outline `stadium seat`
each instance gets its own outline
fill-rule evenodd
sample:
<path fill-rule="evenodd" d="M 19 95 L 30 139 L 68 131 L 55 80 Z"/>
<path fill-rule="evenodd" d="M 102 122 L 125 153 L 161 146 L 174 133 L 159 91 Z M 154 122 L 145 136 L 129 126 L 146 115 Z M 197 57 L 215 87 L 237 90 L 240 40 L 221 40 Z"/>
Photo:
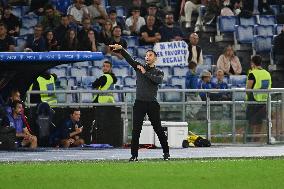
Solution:
<path fill-rule="evenodd" d="M 257 24 L 257 20 L 255 16 L 253 16 L 249 18 L 240 17 L 240 20 L 239 23 L 240 21 L 239 25 L 246 26 L 253 26 Z"/>
<path fill-rule="evenodd" d="M 116 9 L 117 16 L 122 17 L 126 17 L 127 16 L 127 12 L 125 8 L 126 7 L 121 6 L 117 6 L 115 7 Z"/>
<path fill-rule="evenodd" d="M 214 59 L 213 55 L 203 55 L 203 65 L 209 65 L 210 66 L 214 64 Z"/>
<path fill-rule="evenodd" d="M 127 47 L 136 47 L 138 44 L 138 37 L 136 36 L 122 36 L 123 39 L 126 40 L 127 44 Z"/>
<path fill-rule="evenodd" d="M 12 6 L 11 13 L 12 11 L 12 15 L 13 14 L 19 18 L 21 18 L 23 14 L 22 9 L 22 7 L 20 6 Z"/>
<path fill-rule="evenodd" d="M 173 72 L 173 76 L 186 76 L 186 74 L 188 70 L 189 69 L 185 66 L 181 66 L 177 65 L 172 67 Z"/>
<path fill-rule="evenodd" d="M 235 16 L 219 16 L 217 20 L 217 31 L 224 33 L 229 32 L 234 32 L 235 30 L 235 26 L 237 23 L 237 17 Z"/>
<path fill-rule="evenodd" d="M 114 67 L 117 66 L 127 66 L 128 64 L 125 59 L 121 59 L 116 56 L 111 56 L 111 61 Z"/>
<path fill-rule="evenodd" d="M 95 67 L 91 67 L 90 70 L 90 75 L 95 77 L 98 78 L 103 74 L 102 69 L 99 67 L 93 66 Z"/>
<path fill-rule="evenodd" d="M 123 81 L 123 77 L 119 76 L 116 76 L 117 80 L 116 85 L 121 86 L 124 84 Z"/>
<path fill-rule="evenodd" d="M 68 81 L 67 77 L 58 77 L 56 81 L 57 82 L 58 82 L 60 87 L 64 88 L 62 89 L 67 89 L 68 87 Z"/>
<path fill-rule="evenodd" d="M 204 70 L 211 71 L 211 66 L 209 65 L 197 65 L 196 72 L 197 75 L 200 75 Z"/>
<path fill-rule="evenodd" d="M 24 36 L 27 35 L 35 33 L 34 32 L 34 28 L 22 27 L 20 29 L 20 36 Z"/>
<path fill-rule="evenodd" d="M 92 83 L 96 80 L 96 77 L 92 76 L 82 76 L 81 79 L 81 86 L 85 88 L 91 88 L 92 87 Z"/>
<path fill-rule="evenodd" d="M 259 15 L 259 24 L 262 25 L 272 25 L 276 24 L 276 20 L 274 15 Z"/>
<path fill-rule="evenodd" d="M 26 15 L 22 17 L 22 27 L 30 28 L 35 26 L 36 24 L 37 26 L 38 21 L 38 17 L 33 15 Z"/>
<path fill-rule="evenodd" d="M 275 27 L 274 25 L 256 25 L 255 28 L 255 35 L 268 36 L 272 36 L 274 35 Z"/>
<path fill-rule="evenodd" d="M 73 86 L 77 86 L 77 81 L 76 77 L 68 77 L 68 85 L 71 89 L 72 87 Z"/>
<path fill-rule="evenodd" d="M 137 52 L 136 54 L 136 47 L 129 47 L 128 46 L 127 51 L 131 56 L 136 56 Z"/>
<path fill-rule="evenodd" d="M 82 62 L 78 62 L 73 64 L 73 66 L 79 67 L 83 66 L 87 67 L 91 66 L 91 62 L 89 61 L 86 61 Z"/>
<path fill-rule="evenodd" d="M 21 37 L 16 37 L 15 39 L 16 45 L 15 49 L 16 47 L 16 51 L 20 52 L 23 51 L 26 45 L 26 38 L 28 37 L 24 36 L 19 36 Z"/>
<path fill-rule="evenodd" d="M 83 103 L 92 103 L 93 101 L 93 94 L 88 92 L 82 92 L 81 94 L 80 92 L 81 97 L 80 102 Z"/>
<path fill-rule="evenodd" d="M 185 88 L 185 83 L 186 77 L 184 76 L 172 76 L 172 78 L 170 80 L 171 85 L 174 86 L 182 86 L 180 87 Z"/>
<path fill-rule="evenodd" d="M 129 75 L 129 66 L 116 66 L 112 68 L 113 73 L 117 76 L 125 77 Z"/>
<path fill-rule="evenodd" d="M 279 5 L 270 5 L 270 7 L 273 11 L 275 15 L 278 15 L 280 13 L 280 9 Z"/>
<path fill-rule="evenodd" d="M 166 92 L 162 93 L 162 95 L 163 101 L 168 102 L 178 102 L 182 101 L 182 93 L 178 92 Z M 182 86 L 176 85 L 177 86 L 170 85 L 166 85 L 162 87 L 164 88 L 162 89 L 180 89 L 181 87 Z"/>
<path fill-rule="evenodd" d="M 71 67 L 70 71 L 70 75 L 73 76 L 78 77 L 76 78 L 80 77 L 79 78 L 83 76 L 87 76 L 88 74 L 88 67 Z"/>
<path fill-rule="evenodd" d="M 231 84 L 231 87 L 234 88 L 238 88 L 245 87 L 246 85 L 247 76 L 245 75 L 230 75 L 229 78 L 229 84 Z"/>
<path fill-rule="evenodd" d="M 236 29 L 234 35 L 235 33 L 235 40 L 236 38 L 235 44 L 238 43 L 242 44 L 247 43 L 252 43 L 254 34 L 254 26 L 250 25 L 236 25 Z"/>
<path fill-rule="evenodd" d="M 53 67 L 55 68 L 51 68 L 50 71 L 50 73 L 53 73 L 57 75 L 57 77 L 66 77 L 67 75 L 67 69 L 63 67 L 59 68 Z"/>
<path fill-rule="evenodd" d="M 136 86 L 136 78 L 131 76 L 127 76 L 125 77 L 124 78 L 124 85 L 129 86 Z"/>
<path fill-rule="evenodd" d="M 253 45 L 252 43 L 254 54 L 259 53 L 269 53 L 271 50 L 272 46 L 272 42 L 273 36 L 262 36 L 256 35 L 255 37 L 254 35 Z"/>

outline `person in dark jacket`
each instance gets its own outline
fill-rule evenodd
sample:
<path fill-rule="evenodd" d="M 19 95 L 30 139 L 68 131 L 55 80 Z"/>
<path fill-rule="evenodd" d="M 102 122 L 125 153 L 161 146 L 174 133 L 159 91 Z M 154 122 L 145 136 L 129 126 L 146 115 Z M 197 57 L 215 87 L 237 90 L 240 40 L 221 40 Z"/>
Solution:
<path fill-rule="evenodd" d="M 281 33 L 274 38 L 273 43 L 273 53 L 275 64 L 279 64 L 284 65 L 284 54 L 283 56 L 284 48 L 284 25 L 281 32 Z"/>
<path fill-rule="evenodd" d="M 145 60 L 146 64 L 142 64 L 134 60 L 121 45 L 116 44 L 114 45 L 110 45 L 113 51 L 119 51 L 129 64 L 133 67 L 137 74 L 137 79 L 136 86 L 137 84 L 136 94 L 136 98 L 133 109 L 133 125 L 131 147 L 131 157 L 128 161 L 138 161 L 139 138 L 142 128 L 144 118 L 146 114 L 148 115 L 154 130 L 156 133 L 162 146 L 164 155 L 163 156 L 163 160 L 169 160 L 170 155 L 169 152 L 169 148 L 167 138 L 161 125 L 160 112 L 160 106 L 157 101 L 157 97 L 158 85 L 162 83 L 164 75 L 162 71 L 156 68 L 155 65 L 157 58 L 157 54 L 152 50 L 148 50 L 146 53 Z"/>

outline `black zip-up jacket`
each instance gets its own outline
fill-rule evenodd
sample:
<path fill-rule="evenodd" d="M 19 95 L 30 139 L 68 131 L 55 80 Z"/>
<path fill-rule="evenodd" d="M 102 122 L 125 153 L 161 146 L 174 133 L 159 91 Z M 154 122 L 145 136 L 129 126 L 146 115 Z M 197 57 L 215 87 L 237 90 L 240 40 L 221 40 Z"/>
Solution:
<path fill-rule="evenodd" d="M 162 83 L 164 75 L 163 71 L 160 70 L 155 67 L 151 67 L 146 64 L 142 64 L 136 61 L 127 53 L 125 49 L 122 49 L 121 52 L 122 55 L 126 60 L 134 69 L 136 72 L 137 79 L 136 84 L 137 85 L 136 92 L 136 100 L 145 101 L 157 101 L 157 97 L 158 85 Z M 139 65 L 143 66 L 146 71 L 144 74 L 136 67 Z"/>

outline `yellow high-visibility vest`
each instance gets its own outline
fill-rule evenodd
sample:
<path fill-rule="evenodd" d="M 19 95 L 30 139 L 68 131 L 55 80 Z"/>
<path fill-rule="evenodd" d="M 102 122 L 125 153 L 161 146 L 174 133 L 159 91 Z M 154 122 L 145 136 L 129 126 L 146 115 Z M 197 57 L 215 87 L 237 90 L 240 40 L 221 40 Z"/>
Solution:
<path fill-rule="evenodd" d="M 98 103 L 115 103 L 114 98 L 112 93 L 100 93 L 102 94 L 98 94 L 94 95 L 93 99 L 94 101 L 97 97 L 97 95 L 99 95 L 98 98 Z M 108 90 L 109 90 L 111 86 L 113 83 L 113 79 L 111 75 L 109 74 L 103 74 L 107 79 L 107 81 L 105 85 L 98 88 L 100 89 L 97 90 L 103 90 L 101 91 Z"/>

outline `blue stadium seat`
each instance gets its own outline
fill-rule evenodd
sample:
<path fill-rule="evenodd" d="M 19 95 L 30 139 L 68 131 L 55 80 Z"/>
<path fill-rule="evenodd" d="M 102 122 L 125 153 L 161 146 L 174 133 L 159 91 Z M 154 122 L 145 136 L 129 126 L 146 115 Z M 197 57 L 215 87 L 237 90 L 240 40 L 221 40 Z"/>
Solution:
<path fill-rule="evenodd" d="M 117 66 L 125 66 L 129 65 L 126 61 L 125 59 L 120 59 L 116 56 L 111 56 L 112 60 L 111 61 L 114 67 Z"/>
<path fill-rule="evenodd" d="M 20 6 L 12 6 L 12 11 L 11 9 L 12 14 L 13 14 L 19 18 L 21 18 L 23 14 L 22 9 L 22 7 Z"/>
<path fill-rule="evenodd" d="M 127 76 L 125 77 L 124 78 L 124 85 L 129 86 L 136 86 L 136 78 L 131 76 Z"/>
<path fill-rule="evenodd" d="M 182 93 L 178 92 L 165 92 L 162 94 L 163 100 L 163 101 L 168 102 L 181 102 L 182 100 Z M 176 85 L 177 86 L 170 85 L 166 85 L 161 88 L 166 89 L 180 89 L 181 87 L 182 86 Z"/>
<path fill-rule="evenodd" d="M 275 15 L 278 15 L 280 13 L 280 9 L 279 5 L 270 5 L 270 7 L 273 11 Z"/>
<path fill-rule="evenodd" d="M 92 103 L 93 101 L 93 94 L 88 92 L 82 92 L 81 95 L 81 101 L 79 102 L 86 103 Z"/>
<path fill-rule="evenodd" d="M 230 75 L 229 78 L 229 84 L 231 84 L 231 87 L 236 88 L 236 87 L 239 88 L 245 87 L 246 85 L 247 76 L 245 75 Z"/>
<path fill-rule="evenodd" d="M 188 70 L 187 66 L 181 66 L 177 65 L 172 67 L 173 75 L 174 76 L 186 76 L 186 74 Z"/>
<path fill-rule="evenodd" d="M 209 65 L 197 65 L 196 72 L 197 75 L 200 75 L 204 70 L 211 71 L 211 66 Z"/>
<path fill-rule="evenodd" d="M 129 47 L 128 46 L 127 51 L 131 56 L 136 56 L 137 55 L 136 51 L 136 47 Z"/>
<path fill-rule="evenodd" d="M 145 55 L 148 50 L 154 48 L 151 46 L 138 46 L 137 49 L 137 56 L 142 59 L 143 59 L 143 63 L 144 61 Z"/>
<path fill-rule="evenodd" d="M 274 25 L 256 25 L 255 28 L 255 35 L 268 36 L 272 36 L 274 35 L 275 27 Z"/>
<path fill-rule="evenodd" d="M 275 26 L 275 34 L 278 35 L 280 34 L 284 26 L 283 24 L 278 24 L 276 25 Z"/>
<path fill-rule="evenodd" d="M 76 86 L 77 86 L 77 81 L 76 77 L 68 77 L 68 85 L 69 87 Z"/>
<path fill-rule="evenodd" d="M 81 86 L 83 86 L 85 88 L 91 88 L 92 87 L 92 83 L 96 80 L 96 77 L 92 76 L 82 76 L 81 79 Z"/>
<path fill-rule="evenodd" d="M 71 67 L 70 71 L 70 75 L 73 76 L 77 77 L 78 79 L 78 77 L 87 76 L 88 74 L 88 67 Z"/>
<path fill-rule="evenodd" d="M 60 87 L 63 89 L 67 89 L 68 85 L 68 81 L 67 77 L 58 77 L 56 81 L 57 82 L 58 82 Z"/>
<path fill-rule="evenodd" d="M 250 26 L 248 25 L 252 26 L 251 25 L 253 26 L 257 24 L 257 20 L 255 16 L 253 16 L 249 18 L 240 17 L 240 22 L 239 20 L 240 24 L 240 25 L 245 26 Z"/>
<path fill-rule="evenodd" d="M 99 78 L 103 73 L 101 68 L 99 67 L 93 66 L 95 67 L 91 67 L 90 70 L 90 75 L 92 76 L 96 76 L 94 77 Z"/>
<path fill-rule="evenodd" d="M 186 77 L 184 76 L 172 76 L 172 78 L 170 80 L 171 85 L 176 86 L 182 86 L 180 87 L 185 88 L 185 83 Z"/>
<path fill-rule="evenodd" d="M 129 66 L 116 66 L 112 68 L 113 73 L 117 76 L 125 77 L 129 75 Z"/>
<path fill-rule="evenodd" d="M 237 42 L 242 44 L 245 43 L 252 43 L 254 34 L 254 26 L 250 25 L 238 25 L 237 24 L 235 33 L 236 39 Z"/>
<path fill-rule="evenodd" d="M 87 67 L 91 66 L 91 62 L 89 61 L 84 61 L 82 62 L 78 62 L 73 64 L 73 66 L 79 67 L 83 66 Z"/>
<path fill-rule="evenodd" d="M 234 32 L 235 30 L 235 26 L 237 23 L 237 17 L 235 16 L 219 16 L 217 20 L 217 30 L 220 30 L 218 31 L 224 33 L 229 32 Z"/>
<path fill-rule="evenodd" d="M 276 24 L 276 20 L 274 15 L 259 15 L 259 24 L 262 25 L 272 25 Z"/>
<path fill-rule="evenodd" d="M 50 2 L 54 7 L 55 5 L 55 8 L 59 11 L 64 14 L 66 14 L 68 7 L 72 4 L 72 0 L 59 0 L 61 1 L 57 0 L 50 0 Z"/>
<path fill-rule="evenodd" d="M 269 53 L 271 51 L 272 45 L 273 36 L 262 36 L 256 35 L 255 37 L 254 35 L 253 46 L 254 54 L 257 53 Z"/>
<path fill-rule="evenodd" d="M 214 64 L 214 59 L 213 55 L 203 55 L 203 64 L 205 65 L 209 65 L 210 66 Z"/>
<path fill-rule="evenodd" d="M 124 84 L 123 81 L 123 77 L 119 76 L 116 76 L 117 80 L 116 85 L 122 86 Z"/>
<path fill-rule="evenodd" d="M 122 36 L 123 39 L 126 40 L 128 48 L 129 47 L 134 47 L 138 45 L 139 44 L 138 41 L 138 37 L 136 36 Z"/>
<path fill-rule="evenodd" d="M 15 38 L 16 44 L 16 48 L 15 46 L 16 50 L 16 51 L 21 52 L 23 51 L 26 45 L 26 42 L 27 36 L 19 36 L 21 37 L 17 37 Z"/>
<path fill-rule="evenodd" d="M 21 27 L 20 30 L 20 36 L 24 36 L 27 35 L 35 33 L 34 32 L 34 28 L 25 27 Z"/>
<path fill-rule="evenodd" d="M 125 7 L 121 6 L 117 6 L 115 7 L 116 9 L 117 16 L 122 17 L 126 17 L 127 16 L 127 12 Z"/>
<path fill-rule="evenodd" d="M 66 77 L 67 75 L 67 69 L 63 67 L 59 68 L 53 67 L 55 68 L 51 68 L 50 71 L 51 73 L 55 73 L 57 76 L 58 77 Z"/>
<path fill-rule="evenodd" d="M 38 17 L 33 15 L 26 15 L 22 17 L 22 27 L 30 28 L 31 27 L 35 27 L 33 26 L 37 25 L 38 21 Z"/>

